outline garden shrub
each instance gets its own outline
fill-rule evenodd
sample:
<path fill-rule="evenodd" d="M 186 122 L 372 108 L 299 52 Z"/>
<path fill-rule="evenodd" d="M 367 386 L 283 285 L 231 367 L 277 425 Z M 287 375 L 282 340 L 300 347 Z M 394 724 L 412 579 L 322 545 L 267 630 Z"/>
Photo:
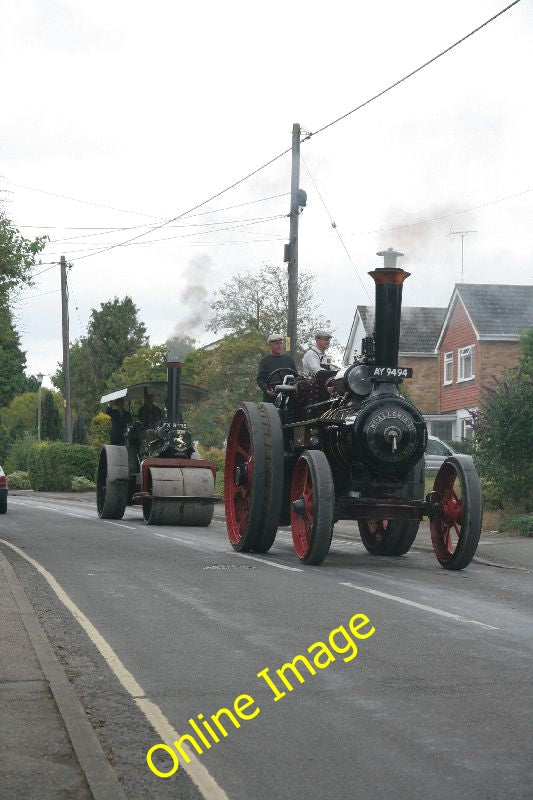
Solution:
<path fill-rule="evenodd" d="M 533 511 L 533 460 L 531 456 L 531 443 L 533 439 L 533 376 L 522 373 L 509 372 L 504 379 L 495 380 L 495 388 L 485 387 L 478 411 L 472 413 L 476 438 L 475 463 L 480 475 L 491 480 L 501 491 L 506 509 L 510 506 L 528 512 Z"/>
<path fill-rule="evenodd" d="M 58 442 L 41 442 L 33 446 L 29 460 L 29 475 L 31 486 L 35 491 L 72 491 L 72 478 L 81 476 L 91 481 L 95 478 L 98 457 L 97 449 L 87 445 L 70 445 Z"/>
<path fill-rule="evenodd" d="M 504 506 L 504 497 L 502 487 L 492 479 L 484 475 L 481 475 L 480 479 L 483 501 L 485 508 L 492 510 L 501 510 Z"/>
<path fill-rule="evenodd" d="M 27 471 L 20 471 L 20 470 L 12 473 L 7 476 L 8 485 L 9 489 L 19 489 L 17 490 L 31 489 L 31 486 L 28 473 Z"/>
<path fill-rule="evenodd" d="M 76 476 L 72 478 L 71 484 L 72 492 L 80 492 L 93 491 L 96 489 L 96 485 L 93 481 L 86 478 L 82 476 Z"/>
<path fill-rule="evenodd" d="M 215 447 L 204 448 L 202 445 L 199 445 L 199 452 L 202 459 L 213 461 L 215 463 L 216 469 L 215 493 L 219 495 L 223 494 L 224 488 L 224 477 L 225 455 L 225 450 Z"/>
<path fill-rule="evenodd" d="M 505 516 L 500 520 L 499 530 L 503 532 L 508 531 L 513 531 L 525 536 L 533 537 L 533 514 L 520 514 L 516 515 Z"/>
<path fill-rule="evenodd" d="M 110 431 L 111 427 L 111 419 L 108 415 L 101 411 L 96 414 L 91 420 L 89 428 L 89 441 L 90 445 L 98 447 L 109 442 Z"/>
<path fill-rule="evenodd" d="M 30 433 L 26 433 L 19 438 L 15 439 L 12 444 L 5 465 L 4 465 L 6 473 L 13 473 L 19 471 L 28 472 L 28 467 L 30 454 L 37 441 L 36 437 Z"/>

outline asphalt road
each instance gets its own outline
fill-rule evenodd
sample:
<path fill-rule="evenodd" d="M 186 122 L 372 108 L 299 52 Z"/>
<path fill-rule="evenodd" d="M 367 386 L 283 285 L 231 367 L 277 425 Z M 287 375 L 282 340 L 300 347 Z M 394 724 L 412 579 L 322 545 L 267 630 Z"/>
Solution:
<path fill-rule="evenodd" d="M 229 798 L 233 800 L 333 800 L 350 797 L 373 800 L 530 798 L 533 794 L 533 769 L 531 759 L 531 680 L 533 587 L 530 573 L 475 564 L 458 573 L 444 571 L 431 554 L 413 551 L 403 558 L 372 558 L 359 543 L 337 538 L 326 561 L 320 568 L 302 568 L 292 551 L 289 535 L 281 532 L 269 554 L 252 558 L 232 551 L 220 520 L 207 529 L 145 526 L 137 509 L 128 509 L 122 522 L 101 522 L 88 504 L 13 497 L 1 527 L 0 538 L 23 551 L 52 575 L 73 605 L 69 611 L 39 572 L 11 548 L 0 542 L 0 548 L 12 563 L 130 798 Z M 177 772 L 166 780 L 153 775 L 146 764 L 146 751 L 161 741 L 165 720 L 181 735 L 194 732 L 187 720 L 205 721 L 244 694 L 255 701 L 242 711 L 254 718 L 241 720 L 239 728 L 222 715 L 227 735 L 217 742 L 201 727 L 211 746 L 190 760 L 203 769 L 202 792 L 185 771 L 181 755 Z M 299 654 L 316 659 L 313 676 L 299 661 L 303 684 L 289 671 L 284 672 L 292 687 L 290 692 L 275 671 Z M 371 620 L 358 633 L 376 632 L 361 641 L 337 631 L 331 643 L 328 636 L 358 613 Z M 275 702 L 273 690 L 256 674 L 265 669 L 285 695 Z M 153 760 L 161 771 L 171 770 L 173 761 L 160 750 Z M 94 627 L 87 633 L 71 613 L 77 607 Z M 150 727 L 142 708 L 163 721 L 157 732 Z M 113 672 L 130 674 L 129 693 Z M 112 648 L 120 666 L 103 650 L 98 635 Z M 326 642 L 335 662 L 318 646 L 307 652 L 312 643 Z"/>

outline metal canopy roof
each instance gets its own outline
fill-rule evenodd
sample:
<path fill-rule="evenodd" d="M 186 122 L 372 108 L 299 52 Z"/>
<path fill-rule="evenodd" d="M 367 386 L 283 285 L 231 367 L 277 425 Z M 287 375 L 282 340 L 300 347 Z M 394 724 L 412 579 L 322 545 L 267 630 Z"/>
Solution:
<path fill-rule="evenodd" d="M 153 400 L 156 405 L 165 405 L 167 397 L 167 381 L 159 381 L 157 382 L 150 382 L 138 383 L 115 391 L 102 396 L 100 402 L 102 404 L 107 404 L 123 397 L 127 401 L 144 401 L 145 388 L 147 393 L 153 395 Z M 206 398 L 208 394 L 207 390 L 196 386 L 185 383 L 181 383 L 180 402 L 184 404 L 192 404 Z"/>

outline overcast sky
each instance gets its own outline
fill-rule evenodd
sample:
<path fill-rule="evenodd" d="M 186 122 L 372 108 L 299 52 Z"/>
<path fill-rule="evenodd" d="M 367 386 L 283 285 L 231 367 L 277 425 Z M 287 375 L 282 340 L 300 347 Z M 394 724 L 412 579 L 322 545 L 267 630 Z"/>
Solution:
<path fill-rule="evenodd" d="M 215 290 L 236 273 L 283 261 L 283 243 L 288 240 L 288 196 L 264 199 L 290 190 L 290 154 L 196 212 L 214 212 L 192 217 L 146 235 L 130 245 L 92 256 L 98 249 L 125 240 L 195 206 L 289 147 L 293 122 L 312 132 L 353 108 L 443 50 L 505 6 L 504 0 L 448 0 L 445 4 L 420 0 L 360 2 L 248 2 L 100 0 L 0 0 L 2 27 L 0 67 L 3 76 L 0 181 L 6 213 L 27 237 L 45 233 L 51 238 L 41 260 L 50 263 L 64 254 L 71 263 L 71 340 L 83 334 L 92 308 L 115 296 L 131 295 L 155 345 L 176 331 L 192 334 L 204 343 L 215 337 L 204 330 L 207 305 Z M 300 265 L 317 273 L 316 293 L 321 312 L 332 320 L 339 340 L 346 342 L 356 305 L 373 302 L 373 283 L 366 273 L 380 264 L 375 251 L 393 246 L 406 254 L 401 264 L 413 274 L 403 288 L 406 305 L 447 306 L 455 282 L 461 281 L 461 240 L 449 231 L 473 231 L 464 240 L 464 282 L 528 284 L 532 282 L 533 240 L 533 109 L 531 101 L 533 2 L 524 0 L 450 53 L 381 98 L 302 144 L 302 157 L 327 207 L 327 213 L 303 164 L 300 184 L 308 192 L 308 206 L 300 219 Z M 39 276 L 17 305 L 17 319 L 30 372 L 52 373 L 62 354 L 58 266 Z M 195 330 L 185 329 L 192 313 L 200 320 Z M 330 224 L 334 221 L 354 264 Z M 183 292 L 197 304 L 192 308 L 182 302 Z"/>

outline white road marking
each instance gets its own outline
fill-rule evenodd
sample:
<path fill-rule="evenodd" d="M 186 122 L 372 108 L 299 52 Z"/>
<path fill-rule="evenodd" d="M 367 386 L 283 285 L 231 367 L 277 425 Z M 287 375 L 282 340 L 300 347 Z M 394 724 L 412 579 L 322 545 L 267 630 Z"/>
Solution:
<path fill-rule="evenodd" d="M 61 513 L 68 516 L 85 519 L 93 519 L 94 515 L 92 513 L 78 514 L 64 507 L 47 504 L 37 503 L 33 501 L 27 502 L 12 499 L 11 503 L 29 508 Z"/>
<path fill-rule="evenodd" d="M 107 520 L 97 520 L 100 522 L 105 522 L 103 523 L 114 525 L 121 528 L 126 528 L 132 530 L 137 530 L 137 528 L 132 526 L 127 525 L 123 523 L 120 523 Z"/>
<path fill-rule="evenodd" d="M 180 734 L 172 726 L 159 707 L 147 698 L 143 689 L 112 648 L 96 628 L 71 599 L 52 575 L 43 566 L 10 542 L 0 539 L 0 543 L 10 548 L 34 567 L 46 580 L 58 598 L 71 613 L 84 630 L 103 657 L 122 685 L 132 698 L 164 743 L 170 743 L 180 738 Z M 206 800 L 230 800 L 226 794 L 206 768 L 195 756 L 193 752 L 185 746 L 192 761 L 188 764 L 180 761 L 180 765 L 188 774 Z"/>
<path fill-rule="evenodd" d="M 236 552 L 235 554 L 243 557 L 258 561 L 260 563 L 264 564 L 278 568 L 292 571 L 303 572 L 303 569 L 299 568 L 292 567 L 279 563 L 262 558 L 243 553 Z"/>
<path fill-rule="evenodd" d="M 419 609 L 428 612 L 447 618 L 462 622 L 473 624 L 488 629 L 495 630 L 499 630 L 499 628 L 482 622 L 464 617 L 460 615 L 448 612 L 394 595 L 389 594 L 366 587 L 360 586 L 347 582 L 341 582 L 340 585 L 368 593 L 403 604 L 411 606 Z"/>
<path fill-rule="evenodd" d="M 48 504 L 38 504 L 32 501 L 26 502 L 19 500 L 12 500 L 15 504 L 33 509 L 37 508 L 38 509 L 62 514 L 66 516 L 93 521 L 99 523 L 105 523 L 132 530 L 137 530 L 137 527 L 131 526 L 124 523 L 116 522 L 108 520 L 101 520 L 93 512 L 88 510 L 87 513 L 81 514 L 77 514 L 65 507 Z"/>
<path fill-rule="evenodd" d="M 154 531 L 153 535 L 160 538 L 164 538 L 168 540 L 176 542 L 174 543 L 191 545 L 196 547 L 199 542 L 193 542 L 189 540 L 166 534 L 156 533 Z"/>

